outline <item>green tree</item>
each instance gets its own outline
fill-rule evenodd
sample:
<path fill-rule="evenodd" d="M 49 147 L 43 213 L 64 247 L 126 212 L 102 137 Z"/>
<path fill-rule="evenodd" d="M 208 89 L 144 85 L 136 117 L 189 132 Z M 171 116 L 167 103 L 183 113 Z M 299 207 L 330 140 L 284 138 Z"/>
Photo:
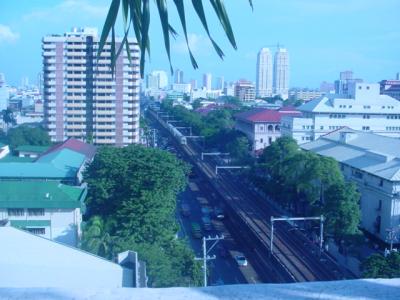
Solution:
<path fill-rule="evenodd" d="M 380 254 L 374 254 L 370 256 L 361 264 L 361 268 L 363 272 L 363 278 L 400 278 L 400 253 L 396 252 L 392 252 L 386 257 Z"/>
<path fill-rule="evenodd" d="M 1 112 L 3 121 L 6 125 L 6 132 L 7 132 L 10 125 L 12 126 L 17 124 L 16 123 L 15 117 L 13 112 L 9 107 Z"/>
<path fill-rule="evenodd" d="M 167 152 L 138 145 L 132 145 L 124 148 L 118 148 L 104 147 L 100 148 L 93 161 L 88 167 L 84 176 L 89 188 L 86 201 L 87 209 L 87 217 L 91 217 L 88 225 L 84 230 L 84 237 L 91 237 L 94 233 L 102 232 L 99 227 L 105 229 L 107 233 L 107 239 L 98 238 L 94 245 L 85 242 L 86 247 L 98 254 L 113 255 L 126 250 L 133 250 L 139 252 L 139 257 L 147 262 L 148 271 L 151 286 L 167 286 L 186 285 L 198 283 L 201 278 L 198 263 L 194 261 L 194 254 L 185 243 L 176 240 L 176 233 L 179 228 L 175 220 L 176 202 L 176 195 L 186 186 L 187 165 Z M 106 242 L 103 247 L 99 249 L 100 241 Z M 93 228 L 93 218 L 95 218 L 97 227 Z M 103 221 L 103 228 L 98 221 L 98 217 Z M 104 249 L 109 249 L 107 253 Z"/>
<path fill-rule="evenodd" d="M 82 248 L 85 250 L 106 258 L 112 259 L 115 253 L 113 253 L 114 238 L 111 236 L 107 225 L 101 217 L 97 216 L 93 216 L 85 225 L 83 232 L 82 241 Z"/>
<path fill-rule="evenodd" d="M 47 146 L 51 145 L 51 141 L 47 131 L 40 127 L 31 127 L 26 125 L 23 125 L 10 129 L 7 134 L 7 141 L 11 148 L 11 149 L 15 149 L 17 147 L 21 145 Z"/>
<path fill-rule="evenodd" d="M 350 236 L 358 232 L 358 227 L 361 215 L 359 205 L 360 194 L 357 191 L 355 183 L 346 182 L 334 184 L 327 188 L 325 195 L 325 200 L 326 202 L 323 209 L 326 220 L 326 224 L 328 232 L 331 232 L 338 241 L 348 236 Z"/>

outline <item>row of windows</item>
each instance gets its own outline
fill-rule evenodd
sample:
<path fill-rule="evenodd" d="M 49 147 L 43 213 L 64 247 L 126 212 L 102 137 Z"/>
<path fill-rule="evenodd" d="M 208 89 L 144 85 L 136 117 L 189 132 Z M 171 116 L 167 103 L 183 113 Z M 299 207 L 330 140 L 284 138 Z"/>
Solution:
<path fill-rule="evenodd" d="M 387 115 L 387 119 L 400 119 L 400 115 Z"/>
<path fill-rule="evenodd" d="M 347 105 L 339 105 L 339 108 L 347 108 Z M 348 105 L 348 108 L 352 108 L 352 105 Z"/>
<path fill-rule="evenodd" d="M 367 131 L 371 130 L 370 129 L 370 127 L 368 126 L 362 126 L 362 130 Z"/>
<path fill-rule="evenodd" d="M 45 235 L 46 233 L 46 232 L 45 228 L 26 228 L 24 229 L 31 233 L 37 235 Z"/>
<path fill-rule="evenodd" d="M 311 136 L 303 136 L 302 139 L 304 141 L 312 141 L 313 140 Z"/>
<path fill-rule="evenodd" d="M 306 130 L 314 129 L 314 126 L 312 125 L 304 125 L 302 126 L 303 130 L 305 130 L 308 129 Z"/>
<path fill-rule="evenodd" d="M 385 128 L 387 129 L 385 130 L 390 131 L 400 131 L 400 127 L 393 126 L 389 126 Z"/>
<path fill-rule="evenodd" d="M 329 118 L 344 118 L 347 116 L 344 114 L 331 114 L 330 113 Z"/>
<path fill-rule="evenodd" d="M 21 208 L 12 208 L 8 209 L 8 216 L 25 216 L 25 209 Z M 33 208 L 31 209 L 27 209 L 27 214 L 30 216 L 44 216 L 45 212 L 44 213 L 44 209 L 38 208 Z"/>
<path fill-rule="evenodd" d="M 329 130 L 336 130 L 341 128 L 344 126 L 329 126 Z"/>

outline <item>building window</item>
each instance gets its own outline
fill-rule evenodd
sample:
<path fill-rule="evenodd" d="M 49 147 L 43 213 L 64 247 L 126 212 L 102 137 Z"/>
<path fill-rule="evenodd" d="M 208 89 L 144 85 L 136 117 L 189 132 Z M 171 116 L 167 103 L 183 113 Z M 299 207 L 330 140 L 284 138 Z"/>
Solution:
<path fill-rule="evenodd" d="M 8 216 L 24 216 L 25 214 L 25 213 L 24 209 L 15 208 L 12 208 L 8 209 Z"/>
<path fill-rule="evenodd" d="M 273 126 L 272 125 L 268 125 L 268 131 L 271 132 L 273 131 Z"/>
<path fill-rule="evenodd" d="M 263 138 L 261 138 L 260 141 L 260 143 L 263 143 Z"/>
<path fill-rule="evenodd" d="M 28 215 L 31 216 L 44 216 L 45 212 L 44 214 L 44 209 L 38 208 L 34 208 L 36 209 L 28 209 Z"/>
<path fill-rule="evenodd" d="M 364 178 L 363 177 L 363 176 L 362 172 L 359 171 L 355 169 L 353 169 L 352 172 L 353 177 L 360 179 Z"/>
<path fill-rule="evenodd" d="M 33 234 L 40 235 L 45 235 L 45 228 L 26 228 L 24 229 Z"/>
<path fill-rule="evenodd" d="M 383 185 L 383 179 L 380 179 L 379 186 L 382 187 Z"/>
<path fill-rule="evenodd" d="M 323 130 L 324 128 L 324 126 L 320 126 L 320 130 Z"/>
<path fill-rule="evenodd" d="M 268 140 L 269 145 L 273 144 L 272 143 L 272 137 L 269 137 Z"/>
<path fill-rule="evenodd" d="M 370 130 L 370 127 L 368 126 L 362 126 L 362 130 L 366 131 Z"/>

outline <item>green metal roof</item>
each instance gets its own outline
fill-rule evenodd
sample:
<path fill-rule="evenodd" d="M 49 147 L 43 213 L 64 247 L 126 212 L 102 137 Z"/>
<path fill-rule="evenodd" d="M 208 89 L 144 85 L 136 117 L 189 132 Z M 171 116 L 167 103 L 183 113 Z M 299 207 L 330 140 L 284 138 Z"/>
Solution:
<path fill-rule="evenodd" d="M 0 147 L 1 149 L 4 145 L 5 146 L 7 145 L 0 142 Z"/>
<path fill-rule="evenodd" d="M 0 181 L 0 208 L 80 208 L 84 199 L 86 196 L 86 188 L 65 185 L 55 181 Z"/>
<path fill-rule="evenodd" d="M 20 162 L 33 162 L 36 158 L 25 157 L 21 157 L 13 155 L 11 154 L 13 153 L 10 153 L 4 157 L 1 160 L 0 158 L 0 163 Z"/>
<path fill-rule="evenodd" d="M 40 146 L 26 145 L 22 145 L 14 149 L 17 151 L 37 153 L 42 153 L 48 150 L 50 146 Z"/>
<path fill-rule="evenodd" d="M 14 227 L 22 228 L 29 227 L 48 227 L 51 225 L 51 221 L 49 220 L 10 220 L 10 225 Z"/>
<path fill-rule="evenodd" d="M 85 156 L 77 152 L 67 149 L 62 149 L 62 150 L 50 153 L 39 158 L 32 163 L 26 162 L 12 162 L 0 164 L 0 178 L 6 178 L 15 179 L 19 178 L 54 179 L 75 178 L 79 169 L 85 162 Z"/>

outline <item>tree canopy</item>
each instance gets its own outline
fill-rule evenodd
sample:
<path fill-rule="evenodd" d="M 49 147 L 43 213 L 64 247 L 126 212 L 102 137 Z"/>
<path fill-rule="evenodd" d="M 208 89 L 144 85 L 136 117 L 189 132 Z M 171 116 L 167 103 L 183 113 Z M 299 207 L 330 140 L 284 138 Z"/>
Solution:
<path fill-rule="evenodd" d="M 363 272 L 363 278 L 400 278 L 400 252 L 392 252 L 385 257 L 380 254 L 374 254 L 369 257 L 361 264 L 361 268 Z"/>
<path fill-rule="evenodd" d="M 334 159 L 320 156 L 311 152 L 302 151 L 291 137 L 283 136 L 274 142 L 264 150 L 254 171 L 253 179 L 257 185 L 284 207 L 290 210 L 295 214 L 305 215 L 318 214 L 324 214 L 326 218 L 327 231 L 339 240 L 357 233 L 360 219 L 360 211 L 358 203 L 360 196 L 354 184 L 345 181 L 337 163 Z"/>
<path fill-rule="evenodd" d="M 40 127 L 31 127 L 27 125 L 21 125 L 14 128 L 9 129 L 6 135 L 2 135 L 2 142 L 7 143 L 10 147 L 13 150 L 19 146 L 23 145 L 46 146 L 51 145 L 51 141 L 47 131 Z"/>
<path fill-rule="evenodd" d="M 87 212 L 85 216 L 87 220 L 83 233 L 82 247 L 87 250 L 110 259 L 120 252 L 127 250 L 138 251 L 140 259 L 147 261 L 147 268 L 150 279 L 149 283 L 152 287 L 195 285 L 200 283 L 201 276 L 199 264 L 194 261 L 194 255 L 184 241 L 175 239 L 179 227 L 175 221 L 176 195 L 186 186 L 186 175 L 189 169 L 186 164 L 167 152 L 138 145 L 131 145 L 124 148 L 101 147 L 86 171 L 84 177 L 88 185 L 88 195 L 86 200 Z"/>

